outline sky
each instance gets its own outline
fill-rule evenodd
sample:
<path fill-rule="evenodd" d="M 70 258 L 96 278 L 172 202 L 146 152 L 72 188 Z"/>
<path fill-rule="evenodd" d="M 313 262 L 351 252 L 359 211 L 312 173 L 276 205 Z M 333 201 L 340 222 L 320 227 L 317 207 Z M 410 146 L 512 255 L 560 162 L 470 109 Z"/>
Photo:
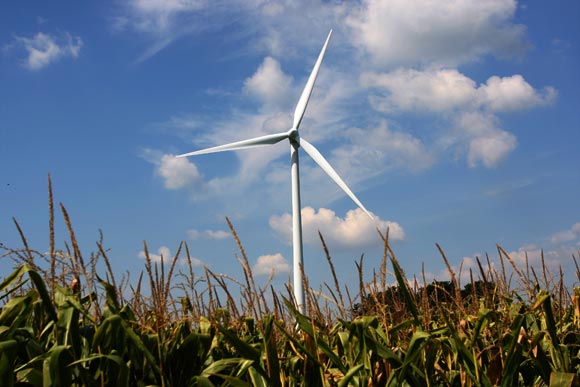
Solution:
<path fill-rule="evenodd" d="M 237 249 L 224 217 L 232 220 L 260 285 L 275 271 L 274 285 L 281 288 L 292 273 L 290 151 L 287 141 L 273 146 L 185 158 L 173 156 L 215 145 L 289 130 L 296 104 L 328 32 L 333 33 L 299 134 L 317 147 L 375 218 L 371 221 L 302 151 L 300 161 L 306 272 L 313 287 L 332 280 L 317 231 L 323 234 L 341 283 L 357 288 L 356 261 L 363 255 L 367 280 L 383 257 L 383 243 L 376 229 L 389 230 L 391 244 L 408 277 L 449 278 L 436 246 L 439 242 L 456 271 L 462 264 L 464 281 L 478 256 L 497 261 L 497 243 L 517 262 L 539 263 L 542 250 L 549 268 L 562 268 L 568 283 L 577 284 L 572 256 L 580 250 L 580 2 L 569 0 L 542 2 L 442 0 L 279 1 L 129 0 L 88 2 L 4 1 L 0 6 L 0 244 L 17 249 L 23 245 L 11 218 L 16 217 L 31 247 L 42 253 L 48 250 L 47 175 L 51 175 L 55 201 L 66 207 L 85 257 L 95 250 L 100 230 L 115 273 L 135 279 L 144 268 L 143 240 L 155 259 L 171 259 L 181 241 L 187 242 L 199 275 L 205 265 L 215 272 L 242 279 Z M 69 237 L 60 214 L 56 222 L 58 246 L 62 248 Z M 2 260 L 0 274 L 7 275 L 12 263 Z"/>

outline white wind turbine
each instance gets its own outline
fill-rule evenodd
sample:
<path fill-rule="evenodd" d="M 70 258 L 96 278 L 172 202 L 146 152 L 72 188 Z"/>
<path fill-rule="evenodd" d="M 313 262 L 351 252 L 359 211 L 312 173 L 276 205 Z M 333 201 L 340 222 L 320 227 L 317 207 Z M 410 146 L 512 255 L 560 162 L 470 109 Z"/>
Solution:
<path fill-rule="evenodd" d="M 367 215 L 373 220 L 372 216 L 345 183 L 328 162 L 314 146 L 299 136 L 298 130 L 305 112 L 317 75 L 332 33 L 332 29 L 328 35 L 295 109 L 292 128 L 287 132 L 277 133 L 209 148 L 179 155 L 176 157 L 184 157 L 217 152 L 243 149 L 275 144 L 288 138 L 291 146 L 292 209 L 293 217 L 293 285 L 295 299 L 300 312 L 304 314 L 305 297 L 302 274 L 303 266 L 303 254 L 302 231 L 300 195 L 299 166 L 298 148 L 302 148 Z"/>

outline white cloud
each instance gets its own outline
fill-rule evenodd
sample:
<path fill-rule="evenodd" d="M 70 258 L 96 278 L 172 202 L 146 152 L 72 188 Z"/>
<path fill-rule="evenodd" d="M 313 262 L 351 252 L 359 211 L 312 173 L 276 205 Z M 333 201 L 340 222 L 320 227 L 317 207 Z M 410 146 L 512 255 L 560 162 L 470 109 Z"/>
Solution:
<path fill-rule="evenodd" d="M 301 128 L 301 135 L 320 148 L 342 177 L 349 183 L 358 182 L 394 169 L 421 171 L 428 169 L 440 158 L 461 155 L 469 166 L 493 167 L 504 161 L 517 146 L 517 137 L 500 127 L 497 113 L 547 104 L 554 99 L 554 89 L 536 90 L 522 76 L 492 77 L 480 84 L 451 66 L 461 60 L 473 59 L 482 54 L 498 54 L 503 45 L 493 40 L 500 36 L 511 36 L 510 44 L 523 45 L 523 29 L 511 21 L 515 8 L 514 2 L 496 0 L 487 4 L 465 1 L 424 1 L 411 4 L 397 0 L 389 1 L 387 7 L 373 0 L 363 1 L 361 5 L 314 2 L 305 13 L 301 2 L 273 3 L 256 0 L 249 3 L 237 2 L 231 8 L 248 17 L 235 26 L 245 33 L 243 49 L 260 47 L 266 55 L 255 71 L 247 76 L 241 89 L 230 93 L 235 97 L 250 96 L 257 104 L 252 112 L 247 107 L 226 109 L 217 117 L 202 118 L 190 115 L 178 123 L 183 129 L 177 131 L 182 137 L 189 133 L 191 141 L 201 148 L 288 130 L 292 122 L 292 109 L 302 89 L 325 34 L 326 24 L 347 20 L 350 27 L 337 27 Z M 288 172 L 280 158 L 287 160 L 287 148 L 281 145 L 235 152 L 238 168 L 228 176 L 216 176 L 204 183 L 200 177 L 197 185 L 205 189 L 194 191 L 196 195 L 230 197 L 246 193 L 266 176 L 268 187 L 253 195 L 252 200 L 276 197 L 289 190 Z M 417 45 L 409 62 L 396 60 L 392 63 L 412 63 L 418 69 L 402 68 L 389 72 L 379 72 L 366 58 L 356 54 L 356 44 L 368 34 L 377 34 L 376 39 L 390 42 L 394 39 Z M 209 3 L 198 2 L 169 4 L 132 2 L 133 11 L 152 15 L 161 6 L 168 15 L 167 31 L 185 23 L 184 15 L 204 14 Z M 403 127 L 387 124 L 382 115 L 372 111 L 371 106 L 383 113 L 416 112 L 439 114 L 435 127 L 422 132 L 420 127 L 411 133 Z M 337 196 L 333 183 L 307 161 L 301 164 L 304 190 L 309 195 L 313 189 L 326 193 L 319 202 L 309 204 L 322 207 Z M 422 61 L 417 53 L 423 44 L 416 31 L 422 29 L 440 36 L 447 34 L 456 39 L 442 40 L 448 51 Z M 391 10 L 386 20 L 396 19 L 404 28 L 392 37 L 371 10 L 383 16 L 389 6 Z M 376 59 L 385 53 L 372 51 L 374 46 L 369 43 L 364 48 Z M 291 76 L 288 69 L 297 67 L 302 78 Z M 469 44 L 464 57 L 458 43 L 464 44 L 466 38 Z M 218 6 L 212 16 L 231 12 Z M 178 166 L 170 165 L 160 176 L 166 176 Z M 476 34 L 469 39 L 463 36 L 463 28 Z M 201 172 L 190 168 L 192 181 Z M 300 63 L 295 63 L 297 48 L 301 50 Z M 389 69 L 388 61 L 380 65 L 380 70 Z M 311 188 L 311 181 L 322 182 Z M 470 46 L 479 41 L 478 50 Z M 330 144 L 335 147 L 328 150 L 323 147 Z M 174 187 L 184 187 L 178 180 Z M 211 124 L 211 130 L 200 131 Z M 398 45 L 394 53 L 402 53 Z M 366 97 L 371 93 L 370 106 Z M 448 9 L 448 15 L 438 15 Z M 440 58 L 455 58 L 451 62 Z M 164 177 L 167 187 L 170 178 Z"/>
<path fill-rule="evenodd" d="M 538 268 L 541 263 L 542 252 L 543 252 L 545 264 L 549 267 L 556 267 L 559 263 L 559 257 L 556 251 L 553 250 L 544 252 L 540 246 L 533 244 L 528 244 L 522 246 L 516 250 L 507 253 L 510 257 L 518 266 L 518 268 L 523 268 L 526 262 L 526 257 L 527 255 L 528 265 Z"/>
<path fill-rule="evenodd" d="M 447 111 L 473 103 L 476 92 L 476 85 L 474 81 L 454 69 L 442 69 L 421 71 L 403 68 L 389 73 L 364 73 L 361 77 L 361 82 L 364 87 L 378 89 L 387 93 L 386 95 L 374 95 L 372 102 L 377 110 L 389 112 L 396 110 L 410 111 L 412 110 Z"/>
<path fill-rule="evenodd" d="M 407 111 L 420 111 L 447 112 L 457 109 L 470 110 L 483 109 L 495 112 L 526 109 L 539 105 L 544 105 L 552 102 L 556 95 L 555 89 L 548 87 L 542 92 L 537 91 L 520 75 L 505 77 L 491 76 L 484 85 L 477 86 L 476 82 L 455 69 L 441 69 L 433 68 L 421 71 L 413 69 L 402 68 L 388 73 L 364 73 L 361 77 L 361 84 L 365 87 L 381 91 L 384 94 L 374 95 L 371 100 L 375 108 L 380 111 L 391 112 L 396 110 Z"/>
<path fill-rule="evenodd" d="M 493 76 L 488 79 L 485 85 L 482 85 L 478 91 L 480 92 L 483 104 L 493 111 L 500 111 L 519 110 L 550 103 L 555 99 L 557 93 L 555 89 L 551 87 L 547 87 L 543 93 L 538 93 L 530 84 L 526 82 L 522 76 L 517 74 L 510 77 L 503 77 Z"/>
<path fill-rule="evenodd" d="M 557 233 L 550 237 L 550 242 L 553 244 L 560 244 L 560 243 L 573 241 L 580 238 L 580 221 L 579 223 L 575 223 L 572 227 L 566 230 Z"/>
<path fill-rule="evenodd" d="M 203 0 L 130 0 L 119 2 L 119 6 L 111 20 L 112 29 L 117 32 L 135 32 L 144 35 L 149 41 L 149 45 L 136 61 L 142 62 L 157 54 L 176 40 L 185 36 L 194 35 L 222 28 L 225 23 L 231 23 L 231 19 L 228 19 L 227 15 L 239 17 L 236 11 L 240 9 L 238 4 L 230 2 L 219 2 Z"/>
<path fill-rule="evenodd" d="M 370 103 L 377 110 L 391 113 L 401 111 L 430 112 L 438 114 L 449 123 L 448 133 L 439 136 L 438 144 L 440 152 L 459 147 L 465 149 L 469 166 L 474 167 L 480 165 L 488 168 L 495 166 L 507 157 L 517 146 L 517 140 L 514 135 L 499 128 L 498 112 L 518 110 L 551 103 L 557 94 L 553 88 L 546 88 L 543 92 L 536 91 L 520 74 L 502 78 L 495 76 L 490 77 L 485 84 L 480 85 L 455 69 L 445 69 L 431 68 L 426 70 L 400 69 L 387 73 L 364 73 L 361 77 L 361 84 L 378 92 L 370 97 Z"/>
<path fill-rule="evenodd" d="M 481 164 L 488 168 L 495 166 L 507 156 L 512 151 L 517 147 L 517 141 L 514 135 L 507 132 L 499 130 L 495 130 L 481 136 L 473 138 L 469 143 L 468 162 L 470 167 L 475 167 L 480 164 Z"/>
<path fill-rule="evenodd" d="M 125 19 L 125 23 L 132 22 L 132 27 L 141 31 L 153 31 L 158 32 L 173 28 L 175 23 L 179 22 L 178 18 L 179 14 L 199 11 L 206 5 L 206 1 L 194 0 L 130 0 L 125 4 L 128 14 L 127 16 L 130 20 Z"/>
<path fill-rule="evenodd" d="M 285 74 L 282 70 L 278 61 L 270 57 L 266 57 L 254 75 L 246 80 L 244 84 L 244 91 L 258 99 L 265 107 L 281 108 L 287 106 L 290 88 L 292 82 L 292 78 Z"/>
<path fill-rule="evenodd" d="M 70 57 L 77 58 L 83 45 L 83 41 L 80 37 L 72 35 L 68 33 L 63 33 L 61 37 L 40 32 L 32 37 L 16 37 L 16 43 L 24 49 L 27 53 L 27 57 L 24 63 L 24 67 L 34 71 L 39 70 L 65 57 Z"/>
<path fill-rule="evenodd" d="M 169 189 L 178 189 L 190 186 L 194 186 L 198 185 L 202 182 L 203 178 L 199 172 L 195 164 L 191 163 L 187 158 L 178 158 L 172 155 L 166 155 L 168 154 L 162 156 L 156 171 L 156 173 L 164 179 L 165 187 Z"/>
<path fill-rule="evenodd" d="M 159 263 L 162 261 L 165 263 L 170 262 L 174 257 L 172 256 L 169 248 L 165 246 L 161 246 L 157 251 L 157 254 L 150 252 L 149 253 L 149 257 L 151 261 L 155 263 Z M 139 258 L 144 259 L 146 259 L 146 255 L 144 251 L 139 252 Z"/>
<path fill-rule="evenodd" d="M 516 6 L 516 0 L 473 1 L 469 0 L 429 0 L 417 1 L 395 0 L 364 0 L 357 12 L 351 12 L 346 21 L 353 32 L 353 44 L 362 47 L 375 63 L 383 65 L 392 64 L 414 64 L 433 63 L 453 65 L 476 59 L 487 54 L 512 55 L 521 53 L 526 49 L 525 36 L 525 27 L 513 22 Z"/>
<path fill-rule="evenodd" d="M 178 158 L 171 154 L 164 154 L 158 151 L 150 149 L 142 149 L 141 156 L 149 162 L 155 165 L 155 174 L 163 179 L 165 188 L 174 190 L 178 189 L 187 188 L 196 189 L 204 186 L 203 176 L 198 170 L 197 166 L 189 161 L 187 158 Z"/>
<path fill-rule="evenodd" d="M 255 275 L 270 275 L 273 271 L 277 274 L 290 272 L 290 266 L 288 262 L 280 253 L 278 253 L 271 255 L 263 255 L 259 257 L 255 265 L 253 266 L 252 271 Z"/>
<path fill-rule="evenodd" d="M 400 241 L 406 237 L 402 227 L 396 222 L 382 220 L 376 216 L 372 221 L 361 209 L 349 210 L 344 218 L 337 216 L 334 211 L 322 207 L 317 211 L 311 207 L 304 207 L 302 211 L 303 241 L 307 244 L 320 244 L 318 232 L 321 232 L 327 244 L 332 248 L 364 248 L 383 244 L 375 228 L 378 228 L 383 232 L 388 228 L 391 241 Z M 280 216 L 272 215 L 269 222 L 270 226 L 280 238 L 290 243 L 292 239 L 292 216 L 288 212 Z"/>
<path fill-rule="evenodd" d="M 232 234 L 228 232 L 223 230 L 208 230 L 202 231 L 191 229 L 187 231 L 188 237 L 193 240 L 202 239 L 221 240 L 229 238 Z"/>
<path fill-rule="evenodd" d="M 194 257 L 190 257 L 191 261 L 191 265 L 194 267 L 199 267 L 204 266 L 204 262 L 203 261 L 199 259 Z M 186 266 L 188 265 L 187 258 L 182 258 L 179 260 L 179 264 L 182 266 Z"/>
<path fill-rule="evenodd" d="M 154 40 L 141 59 L 145 59 L 157 53 L 177 39 L 190 35 L 197 35 L 220 29 L 225 25 L 232 26 L 228 41 L 234 42 L 250 38 L 239 50 L 243 54 L 250 51 L 288 58 L 296 58 L 315 48 L 319 49 L 320 39 L 334 26 L 337 37 L 331 42 L 335 48 L 339 47 L 350 64 L 355 60 L 368 67 L 368 57 L 383 69 L 385 65 L 402 64 L 418 65 L 428 63 L 443 65 L 454 65 L 478 59 L 487 54 L 510 56 L 521 54 L 527 48 L 525 27 L 513 21 L 516 8 L 516 0 L 475 1 L 471 0 L 423 0 L 410 2 L 403 0 L 366 0 L 359 2 L 296 1 L 278 2 L 259 0 L 212 2 L 205 0 L 178 1 L 129 0 L 121 5 L 114 23 L 115 29 L 137 31 Z M 362 50 L 363 56 L 356 55 L 357 50 Z"/>
<path fill-rule="evenodd" d="M 429 150 L 421 140 L 408 133 L 400 131 L 392 131 L 384 120 L 374 127 L 365 129 L 357 128 L 347 129 L 345 135 L 350 141 L 332 151 L 332 164 L 339 170 L 343 176 L 351 181 L 360 181 L 361 177 L 368 178 L 382 173 L 394 167 L 416 171 L 424 170 L 430 167 L 434 160 Z"/>
<path fill-rule="evenodd" d="M 517 140 L 515 136 L 499 128 L 498 127 L 498 118 L 492 114 L 479 111 L 467 111 L 454 118 L 452 130 L 448 133 L 441 137 L 440 142 L 444 147 L 451 148 L 465 148 L 467 156 L 468 165 L 473 168 L 479 165 L 489 168 L 497 166 L 502 161 L 517 147 Z"/>
<path fill-rule="evenodd" d="M 149 251 L 149 257 L 152 263 L 160 263 L 163 261 L 164 264 L 170 264 L 174 258 L 169 248 L 165 246 L 161 246 L 156 253 Z M 199 258 L 190 257 L 192 266 L 197 267 L 205 265 Z M 181 258 L 178 263 L 183 266 L 188 264 L 187 262 L 187 258 Z M 142 251 L 137 255 L 142 259 L 146 259 L 146 255 L 144 251 Z"/>

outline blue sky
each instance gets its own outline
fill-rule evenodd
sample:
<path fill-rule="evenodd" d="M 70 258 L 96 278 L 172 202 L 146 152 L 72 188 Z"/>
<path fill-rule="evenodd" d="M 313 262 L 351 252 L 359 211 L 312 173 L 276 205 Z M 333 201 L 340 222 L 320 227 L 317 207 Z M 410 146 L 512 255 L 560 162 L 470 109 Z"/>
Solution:
<path fill-rule="evenodd" d="M 301 135 L 317 146 L 376 218 L 372 223 L 305 154 L 300 157 L 306 270 L 314 287 L 331 278 L 316 231 L 324 233 L 341 282 L 356 284 L 355 261 L 364 253 L 368 279 L 382 258 L 382 243 L 374 228 L 389 229 L 394 249 L 408 275 L 419 275 L 423 262 L 429 278 L 447 279 L 435 243 L 441 243 L 453 266 L 473 267 L 475 256 L 497 257 L 496 242 L 521 263 L 527 251 L 530 262 L 538 264 L 541 248 L 551 268 L 563 267 L 569 282 L 576 281 L 571 257 L 580 247 L 580 50 L 579 3 L 575 1 L 535 2 L 496 1 L 271 1 L 138 0 L 89 2 L 4 2 L 0 7 L 0 243 L 14 248 L 21 245 L 11 217 L 17 217 L 33 249 L 48 251 L 47 173 L 52 173 L 55 200 L 65 204 L 86 255 L 94 249 L 101 229 L 115 271 L 136 277 L 143 267 L 142 241 L 146 239 L 150 250 L 164 256 L 173 254 L 181 240 L 187 241 L 198 264 L 235 277 L 240 275 L 235 246 L 223 217 L 231 217 L 260 281 L 265 281 L 274 267 L 278 285 L 287 279 L 291 268 L 289 148 L 286 142 L 267 148 L 178 159 L 172 156 L 206 147 L 289 129 L 297 100 L 329 30 L 334 32 L 301 128 Z M 68 240 L 59 217 L 57 241 Z"/>

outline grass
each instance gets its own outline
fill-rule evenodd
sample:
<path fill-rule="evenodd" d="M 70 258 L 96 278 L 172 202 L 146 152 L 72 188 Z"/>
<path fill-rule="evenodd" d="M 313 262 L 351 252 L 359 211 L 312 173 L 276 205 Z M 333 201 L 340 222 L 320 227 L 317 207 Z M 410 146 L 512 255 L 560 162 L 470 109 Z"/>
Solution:
<path fill-rule="evenodd" d="M 316 290 L 305 280 L 307 315 L 298 313 L 289 283 L 283 290 L 274 289 L 269 280 L 262 287 L 256 283 L 245 251 L 232 223 L 227 221 L 238 248 L 237 258 L 244 276 L 239 280 L 215 273 L 207 267 L 196 274 L 187 243 L 181 242 L 173 259 L 154 263 L 144 242 L 145 268 L 133 286 L 126 276 L 115 278 L 101 235 L 95 252 L 86 256 L 79 248 L 70 217 L 62 203 L 59 208 L 68 230 L 68 240 L 61 249 L 56 247 L 54 226 L 55 212 L 49 176 L 49 250 L 45 254 L 31 248 L 17 221 L 13 220 L 22 240 L 22 248 L 3 247 L 2 258 L 14 261 L 16 270 L 0 280 L 0 379 L 5 386 L 303 386 L 579 386 L 580 358 L 580 288 L 567 289 L 561 271 L 551 274 L 543 260 L 539 269 L 526 264 L 521 267 L 498 245 L 498 270 L 487 256 L 484 261 L 477 259 L 477 272 L 469 271 L 467 284 L 461 285 L 462 270 L 454 271 L 441 247 L 437 246 L 451 281 L 427 283 L 423 272 L 419 279 L 407 277 L 390 245 L 388 235 L 378 230 L 385 246 L 381 266 L 373 269 L 368 281 L 362 255 L 355 265 L 360 276 L 356 290 L 341 285 L 322 234 L 320 238 L 333 280 Z M 231 293 L 233 288 L 240 288 L 239 295 Z M 184 258 L 185 267 L 176 263 Z"/>

